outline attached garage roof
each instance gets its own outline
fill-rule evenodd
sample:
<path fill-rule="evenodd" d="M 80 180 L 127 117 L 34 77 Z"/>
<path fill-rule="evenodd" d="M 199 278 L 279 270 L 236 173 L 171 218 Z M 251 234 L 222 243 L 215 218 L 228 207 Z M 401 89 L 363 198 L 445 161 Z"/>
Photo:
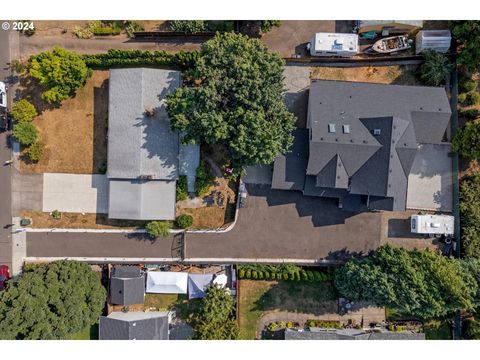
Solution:
<path fill-rule="evenodd" d="M 155 181 L 133 180 L 126 180 L 116 179 L 109 182 L 109 218 L 118 219 L 147 220 L 173 220 L 175 216 L 176 181 L 165 181 L 159 180 Z"/>
<path fill-rule="evenodd" d="M 147 274 L 147 278 L 146 293 L 162 293 L 183 294 L 187 294 L 188 282 L 188 273 L 180 272 L 149 271 Z"/>

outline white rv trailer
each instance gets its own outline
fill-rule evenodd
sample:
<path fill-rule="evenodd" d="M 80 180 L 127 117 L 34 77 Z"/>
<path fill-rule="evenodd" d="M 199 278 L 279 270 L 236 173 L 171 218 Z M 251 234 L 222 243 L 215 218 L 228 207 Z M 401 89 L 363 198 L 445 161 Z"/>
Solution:
<path fill-rule="evenodd" d="M 430 50 L 441 53 L 447 53 L 450 48 L 452 39 L 451 34 L 449 30 L 422 30 L 417 33 L 416 38 L 416 54 L 420 53 L 424 50 Z"/>
<path fill-rule="evenodd" d="M 331 56 L 350 57 L 355 55 L 359 52 L 358 38 L 358 34 L 338 33 L 316 33 L 310 43 L 310 52 L 311 56 Z"/>
<path fill-rule="evenodd" d="M 454 217 L 447 215 L 411 215 L 411 233 L 434 235 L 439 235 L 452 236 L 454 233 Z"/>
<path fill-rule="evenodd" d="M 7 102 L 6 87 L 5 83 L 0 81 L 0 108 L 6 108 L 7 106 Z"/>

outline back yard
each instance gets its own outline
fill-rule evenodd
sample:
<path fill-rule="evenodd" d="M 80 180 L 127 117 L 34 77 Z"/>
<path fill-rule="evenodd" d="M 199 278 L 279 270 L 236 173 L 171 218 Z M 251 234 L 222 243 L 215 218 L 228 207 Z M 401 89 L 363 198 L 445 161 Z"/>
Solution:
<path fill-rule="evenodd" d="M 328 314 L 336 314 L 337 310 L 337 297 L 336 292 L 332 284 L 328 283 L 316 283 L 281 281 L 264 281 L 240 280 L 238 284 L 239 297 L 238 310 L 238 317 L 240 329 L 240 339 L 256 339 L 259 335 L 259 328 L 262 318 L 270 314 L 274 315 L 278 314 L 285 318 L 285 312 L 292 315 L 301 314 L 309 319 L 312 318 L 326 316 L 328 319 Z"/>
<path fill-rule="evenodd" d="M 98 173 L 104 173 L 106 169 L 107 145 L 106 139 L 108 114 L 108 71 L 93 71 L 92 76 L 87 79 L 85 86 L 78 89 L 75 96 L 62 102 L 60 107 L 47 106 L 40 98 L 41 91 L 33 82 L 29 76 L 23 74 L 20 83 L 20 97 L 28 99 L 35 105 L 40 114 L 33 122 L 38 129 L 41 141 L 46 145 L 44 158 L 36 163 L 32 163 L 25 159 L 21 163 L 21 171 L 31 173 L 43 173 L 47 172 L 85 174 Z"/>

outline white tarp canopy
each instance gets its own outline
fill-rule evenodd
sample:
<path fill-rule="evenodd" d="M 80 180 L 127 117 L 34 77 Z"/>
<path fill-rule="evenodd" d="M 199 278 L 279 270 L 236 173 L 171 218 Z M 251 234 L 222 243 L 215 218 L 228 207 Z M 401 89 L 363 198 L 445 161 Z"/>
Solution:
<path fill-rule="evenodd" d="M 147 271 L 147 276 L 146 293 L 158 293 L 181 294 L 187 294 L 188 278 L 188 273 L 180 272 Z"/>
<path fill-rule="evenodd" d="M 188 291 L 189 299 L 196 298 L 204 298 L 206 289 L 212 284 L 213 274 L 189 274 L 188 281 Z"/>
<path fill-rule="evenodd" d="M 223 274 L 219 274 L 221 275 L 216 276 L 214 280 L 213 281 L 214 284 L 217 284 L 221 286 L 222 287 L 226 287 L 227 285 L 227 279 L 228 281 L 227 275 Z"/>

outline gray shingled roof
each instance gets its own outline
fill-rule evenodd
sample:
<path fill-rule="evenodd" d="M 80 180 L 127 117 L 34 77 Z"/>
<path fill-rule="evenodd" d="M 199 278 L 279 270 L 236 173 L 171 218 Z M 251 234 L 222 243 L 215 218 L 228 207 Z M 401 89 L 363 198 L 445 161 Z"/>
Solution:
<path fill-rule="evenodd" d="M 170 131 L 170 122 L 165 107 L 165 96 L 180 86 L 180 72 L 167 70 L 144 68 L 130 68 L 128 69 L 114 69 L 110 70 L 109 89 L 108 164 L 107 178 L 124 178 L 133 179 L 143 176 L 150 176 L 158 180 L 176 180 L 178 176 L 179 133 Z M 150 117 L 146 115 L 146 110 L 153 110 L 155 115 Z"/>
<path fill-rule="evenodd" d="M 110 301 L 112 304 L 128 306 L 134 304 L 144 304 L 145 284 L 145 278 L 138 267 L 134 266 L 114 266 L 110 280 Z"/>
<path fill-rule="evenodd" d="M 284 336 L 284 340 L 425 340 L 425 333 L 401 332 L 393 332 L 387 331 L 379 332 L 375 332 L 353 329 L 344 329 L 336 330 L 332 329 L 310 328 L 310 330 L 299 331 L 291 329 L 285 329 Z"/>
<path fill-rule="evenodd" d="M 169 340 L 169 334 L 168 313 L 164 312 L 114 312 L 107 316 L 101 316 L 99 320 L 99 340 Z"/>
<path fill-rule="evenodd" d="M 307 123 L 310 133 L 308 153 L 308 165 L 302 175 L 291 175 L 290 171 L 303 171 L 297 168 L 284 166 L 289 155 L 280 155 L 275 159 L 274 176 L 273 188 L 301 190 L 301 185 L 288 187 L 282 179 L 295 177 L 299 179 L 306 173 L 305 182 L 303 189 L 305 195 L 335 197 L 345 197 L 347 188 L 350 195 L 369 195 L 371 208 L 378 205 L 381 209 L 396 210 L 405 210 L 408 181 L 408 177 L 418 148 L 418 143 L 441 143 L 451 115 L 449 103 L 444 88 L 390 85 L 336 81 L 313 80 L 310 89 Z M 304 143 L 304 138 L 295 137 L 295 142 Z M 359 200 L 351 198 L 350 204 L 360 204 Z"/>
<path fill-rule="evenodd" d="M 123 180 L 111 179 L 109 182 L 109 218 L 116 219 L 147 220 L 175 220 L 176 181 L 167 181 L 155 180 L 151 181 L 145 180 Z"/>

